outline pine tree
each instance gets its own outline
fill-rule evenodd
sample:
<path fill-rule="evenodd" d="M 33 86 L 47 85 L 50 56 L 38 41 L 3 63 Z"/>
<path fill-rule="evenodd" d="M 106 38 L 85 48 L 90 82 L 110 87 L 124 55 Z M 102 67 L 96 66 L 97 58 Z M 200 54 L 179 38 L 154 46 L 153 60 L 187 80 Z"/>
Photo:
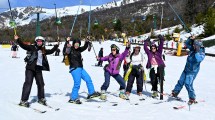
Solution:
<path fill-rule="evenodd" d="M 209 8 L 206 15 L 206 21 L 204 29 L 205 31 L 205 36 L 210 36 L 215 34 L 215 8 Z"/>
<path fill-rule="evenodd" d="M 196 1 L 194 0 L 187 0 L 186 7 L 185 8 L 184 19 L 185 17 L 185 22 L 189 24 L 193 24 L 194 20 L 195 17 L 197 13 L 196 10 Z"/>
<path fill-rule="evenodd" d="M 122 31 L 122 27 L 121 22 L 118 18 L 117 21 L 115 25 L 114 26 L 114 31 L 120 31 L 121 32 Z"/>

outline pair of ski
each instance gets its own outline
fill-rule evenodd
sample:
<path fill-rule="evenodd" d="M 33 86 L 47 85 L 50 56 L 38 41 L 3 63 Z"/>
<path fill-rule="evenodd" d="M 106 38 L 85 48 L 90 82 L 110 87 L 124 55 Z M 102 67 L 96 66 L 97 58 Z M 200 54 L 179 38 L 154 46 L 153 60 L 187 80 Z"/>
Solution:
<path fill-rule="evenodd" d="M 42 110 L 37 108 L 34 108 L 30 106 L 29 108 L 33 109 L 35 112 L 42 113 L 46 113 L 47 111 L 46 110 Z M 44 106 L 51 109 L 55 111 L 59 111 L 61 109 L 59 108 L 53 108 L 52 106 L 48 105 L 42 105 Z"/>
<path fill-rule="evenodd" d="M 29 107 L 27 107 L 25 108 L 29 108 L 36 112 L 37 112 L 42 114 L 47 112 L 48 111 L 37 108 L 32 107 L 31 104 L 35 102 L 37 100 L 35 99 L 34 101 L 34 98 L 31 102 Z M 59 111 L 61 109 L 59 108 L 55 108 L 49 105 L 45 105 L 39 104 L 46 107 L 55 111 Z M 17 105 L 21 107 L 19 104 Z"/>
<path fill-rule="evenodd" d="M 118 102 L 113 102 L 106 99 L 107 100 L 100 100 L 102 101 L 94 99 L 99 97 L 95 97 L 95 98 L 88 99 L 84 102 L 102 102 L 100 101 L 104 102 L 108 102 L 112 104 L 111 106 L 118 106 Z M 127 99 L 123 99 L 118 97 L 118 96 L 112 95 L 120 99 L 125 100 L 131 105 L 139 105 L 139 103 L 138 102 L 134 103 L 131 102 L 129 98 Z M 142 97 L 138 99 L 140 100 L 138 101 L 143 101 L 146 99 Z"/>
<path fill-rule="evenodd" d="M 180 106 L 176 106 L 172 108 L 177 110 L 181 109 L 186 108 L 186 106 L 182 105 Z M 190 110 L 191 105 L 196 104 L 198 104 L 200 102 L 205 102 L 205 100 L 199 100 L 198 102 L 190 104 L 188 104 L 189 108 L 189 112 Z"/>

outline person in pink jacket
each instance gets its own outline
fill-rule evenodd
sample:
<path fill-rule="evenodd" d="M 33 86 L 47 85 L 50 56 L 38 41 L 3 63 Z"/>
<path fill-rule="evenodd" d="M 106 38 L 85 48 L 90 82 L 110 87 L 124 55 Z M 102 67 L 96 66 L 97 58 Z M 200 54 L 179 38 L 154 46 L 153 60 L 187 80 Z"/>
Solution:
<path fill-rule="evenodd" d="M 110 82 L 110 78 L 111 76 L 119 83 L 120 87 L 120 92 L 119 97 L 123 99 L 126 99 L 125 92 L 125 83 L 122 76 L 119 74 L 121 65 L 122 62 L 128 53 L 128 52 L 130 48 L 130 43 L 127 43 L 125 51 L 121 54 L 119 52 L 119 47 L 114 44 L 111 45 L 111 53 L 107 56 L 101 58 L 97 57 L 99 61 L 107 61 L 110 63 L 104 67 L 104 71 L 105 81 L 101 87 L 101 94 L 102 94 L 100 98 L 103 100 L 107 99 L 106 98 L 106 94 L 105 94 L 107 89 L 108 89 Z"/>

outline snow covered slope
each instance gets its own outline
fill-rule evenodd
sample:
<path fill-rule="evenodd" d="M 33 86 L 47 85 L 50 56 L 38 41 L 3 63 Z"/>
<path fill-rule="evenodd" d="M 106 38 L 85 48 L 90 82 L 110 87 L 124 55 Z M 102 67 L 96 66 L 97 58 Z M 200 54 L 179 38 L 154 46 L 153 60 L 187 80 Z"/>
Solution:
<path fill-rule="evenodd" d="M 0 93 L 1 97 L 0 102 L 0 120 L 45 120 L 49 119 L 54 120 L 125 120 L 180 120 L 184 119 L 189 120 L 215 120 L 215 104 L 214 100 L 215 98 L 214 94 L 215 88 L 214 74 L 215 66 L 215 58 L 210 57 L 206 57 L 204 61 L 202 62 L 200 71 L 194 82 L 194 86 L 197 96 L 198 104 L 191 106 L 190 112 L 187 103 L 177 101 L 165 102 L 168 98 L 168 96 L 164 96 L 164 100 L 158 100 L 150 98 L 151 89 L 151 85 L 146 83 L 146 90 L 144 87 L 143 92 L 145 101 L 139 101 L 136 92 L 136 84 L 134 84 L 130 102 L 119 99 L 117 90 L 120 88 L 118 84 L 112 77 L 108 92 L 110 92 L 107 97 L 108 101 L 106 103 L 99 100 L 90 102 L 84 102 L 84 101 L 87 96 L 87 87 L 83 80 L 79 93 L 83 104 L 81 105 L 77 105 L 68 103 L 69 97 L 73 84 L 73 80 L 69 72 L 69 68 L 62 63 L 62 55 L 58 57 L 52 55 L 48 56 L 51 72 L 43 72 L 45 84 L 45 90 L 47 102 L 54 107 L 60 107 L 59 112 L 42 106 L 36 103 L 32 103 L 32 107 L 48 111 L 43 114 L 37 113 L 30 109 L 20 107 L 15 104 L 19 103 L 21 95 L 22 87 L 25 77 L 25 64 L 23 59 L 26 55 L 26 52 L 20 48 L 18 55 L 21 58 L 12 59 L 10 55 L 10 49 L 3 49 L 0 45 Z M 165 72 L 164 93 L 170 93 L 179 78 L 182 71 L 185 65 L 186 60 L 186 56 L 182 57 L 170 56 L 166 55 L 166 65 Z M 99 91 L 101 86 L 104 81 L 103 68 L 98 67 L 94 67 L 96 60 L 93 50 L 90 52 L 86 51 L 82 53 L 84 67 L 91 77 L 95 86 L 95 89 Z M 111 41 L 107 41 L 101 44 L 94 42 L 93 44 L 97 53 L 102 46 L 104 49 L 104 55 L 108 55 L 110 52 L 110 44 L 117 44 L 120 48 L 121 53 L 125 48 L 122 44 Z M 37 88 L 34 80 L 29 100 L 37 98 Z M 187 102 L 188 98 L 187 92 L 184 87 L 179 96 Z M 174 110 L 172 106 L 179 106 L 181 105 L 186 107 L 180 110 Z M 116 107 L 111 105 L 115 102 L 119 103 Z M 120 74 L 123 74 L 122 67 Z M 60 47 L 62 51 L 63 44 Z M 142 45 L 141 52 L 143 52 Z M 133 105 L 137 103 L 140 105 Z M 107 63 L 106 61 L 103 65 Z"/>

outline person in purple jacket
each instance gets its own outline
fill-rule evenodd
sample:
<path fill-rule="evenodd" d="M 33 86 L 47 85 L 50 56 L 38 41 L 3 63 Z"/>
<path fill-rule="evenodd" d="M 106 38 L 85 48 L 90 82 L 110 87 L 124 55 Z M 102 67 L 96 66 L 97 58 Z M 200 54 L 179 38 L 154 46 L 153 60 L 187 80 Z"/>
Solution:
<path fill-rule="evenodd" d="M 150 51 L 148 47 L 147 47 L 150 41 L 149 37 L 148 39 L 144 41 L 144 47 L 145 53 L 146 53 L 148 57 L 148 61 L 146 67 L 148 69 L 150 69 L 150 76 L 152 88 L 153 94 L 152 92 L 152 96 L 153 98 L 158 97 L 158 87 L 157 89 L 158 80 L 164 80 L 164 69 L 165 65 L 163 60 L 162 59 L 162 55 L 164 40 L 163 36 L 159 35 L 158 36 L 160 43 L 158 47 L 157 46 L 156 44 L 152 43 L 150 46 Z"/>
<path fill-rule="evenodd" d="M 101 94 L 100 99 L 105 100 L 106 100 L 106 90 L 108 89 L 110 82 L 110 76 L 111 76 L 119 83 L 120 87 L 120 92 L 119 97 L 123 99 L 125 99 L 127 98 L 125 94 L 125 82 L 121 75 L 119 74 L 121 65 L 121 63 L 124 59 L 128 53 L 128 52 L 130 48 L 130 43 L 128 43 L 127 42 L 125 51 L 121 54 L 119 54 L 119 47 L 114 44 L 111 45 L 111 52 L 108 56 L 102 57 L 101 58 L 97 57 L 98 60 L 103 61 L 108 61 L 109 63 L 104 67 L 104 71 L 105 81 L 101 87 Z"/>

